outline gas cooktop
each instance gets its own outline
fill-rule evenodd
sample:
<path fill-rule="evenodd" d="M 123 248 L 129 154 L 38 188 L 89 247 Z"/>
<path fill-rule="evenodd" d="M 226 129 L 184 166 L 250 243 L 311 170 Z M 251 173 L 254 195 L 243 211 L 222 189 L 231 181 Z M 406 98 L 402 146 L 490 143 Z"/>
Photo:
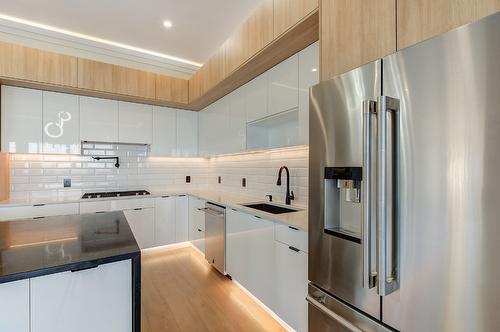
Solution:
<path fill-rule="evenodd" d="M 139 196 L 150 195 L 149 191 L 143 190 L 137 190 L 135 191 L 125 191 L 107 192 L 85 193 L 82 197 L 82 199 L 101 198 L 119 197 L 130 196 Z"/>

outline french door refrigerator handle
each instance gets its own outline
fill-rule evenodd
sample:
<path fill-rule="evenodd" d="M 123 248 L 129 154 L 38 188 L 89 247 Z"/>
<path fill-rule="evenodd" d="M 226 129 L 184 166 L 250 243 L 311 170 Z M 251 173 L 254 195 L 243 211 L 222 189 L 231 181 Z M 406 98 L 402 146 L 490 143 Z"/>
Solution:
<path fill-rule="evenodd" d="M 362 222 L 361 233 L 362 255 L 362 271 L 363 275 L 362 278 L 363 288 L 368 289 L 375 287 L 377 273 L 372 263 L 372 239 L 371 228 L 373 217 L 373 212 L 372 199 L 377 194 L 373 192 L 376 188 L 372 175 L 373 169 L 373 161 L 372 152 L 373 148 L 372 141 L 372 131 L 373 127 L 372 118 L 375 117 L 376 105 L 375 101 L 369 100 L 363 100 L 363 165 L 362 169 L 363 173 L 362 180 Z"/>
<path fill-rule="evenodd" d="M 399 121 L 399 100 L 386 96 L 382 96 L 377 98 L 377 183 L 377 242 L 378 280 L 377 279 L 378 292 L 380 296 L 386 296 L 399 289 L 397 249 L 397 242 L 395 236 L 397 233 L 396 207 L 397 193 L 398 152 Z"/>

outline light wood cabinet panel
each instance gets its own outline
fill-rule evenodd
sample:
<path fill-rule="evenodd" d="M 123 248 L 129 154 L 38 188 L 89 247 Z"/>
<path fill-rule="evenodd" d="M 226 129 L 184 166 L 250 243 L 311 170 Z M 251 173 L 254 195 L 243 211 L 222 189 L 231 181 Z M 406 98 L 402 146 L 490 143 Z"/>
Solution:
<path fill-rule="evenodd" d="M 0 76 L 3 77 L 57 85 L 77 87 L 77 58 L 69 56 L 45 51 L 14 44 L 0 42 Z"/>
<path fill-rule="evenodd" d="M 374 0 L 370 1 L 358 0 L 322 0 L 320 4 L 320 11 L 321 69 L 321 79 L 325 80 L 396 51 L 396 0 Z"/>
<path fill-rule="evenodd" d="M 274 0 L 274 37 L 277 37 L 296 24 L 310 13 L 318 8 L 318 0 Z"/>
<path fill-rule="evenodd" d="M 462 25 L 469 23 L 496 12 L 500 10 L 500 0 L 398 0 L 398 21 L 397 26 L 398 32 L 397 41 L 398 49 L 401 49 L 455 28 Z"/>
<path fill-rule="evenodd" d="M 113 65 L 91 60 L 84 59 L 78 58 L 78 88 L 93 90 L 112 93 L 113 91 Z"/>
<path fill-rule="evenodd" d="M 252 14 L 226 42 L 224 46 L 226 54 L 225 59 L 226 63 L 225 67 L 228 73 L 232 72 L 257 53 L 273 40 L 273 4 L 272 0 L 265 0 Z"/>
<path fill-rule="evenodd" d="M 132 96 L 151 99 L 155 99 L 156 97 L 155 85 L 156 79 L 156 74 L 152 73 L 129 68 L 118 66 L 113 66 L 113 73 L 112 77 L 113 87 L 113 92 L 119 94 Z"/>
<path fill-rule="evenodd" d="M 182 79 L 161 75 L 156 75 L 156 81 L 155 85 L 156 95 L 156 99 L 169 102 L 174 102 L 178 103 L 187 104 L 188 102 L 188 80 Z"/>

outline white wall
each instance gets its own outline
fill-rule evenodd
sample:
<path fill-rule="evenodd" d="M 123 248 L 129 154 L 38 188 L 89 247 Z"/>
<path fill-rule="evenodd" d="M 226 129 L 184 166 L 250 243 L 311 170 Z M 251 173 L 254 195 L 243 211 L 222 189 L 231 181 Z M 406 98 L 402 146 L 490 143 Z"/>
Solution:
<path fill-rule="evenodd" d="M 244 194 L 262 199 L 267 194 L 273 194 L 275 202 L 283 203 L 285 190 L 285 174 L 280 188 L 276 184 L 278 170 L 281 165 L 287 165 L 291 172 L 291 188 L 297 197 L 293 204 L 307 205 L 308 187 L 308 147 L 284 148 L 252 153 L 246 153 L 208 158 L 170 158 L 148 157 L 148 150 L 146 146 L 114 144 L 83 144 L 83 156 L 36 154 L 11 154 L 10 173 L 12 199 L 68 198 L 77 198 L 86 192 L 137 189 L 144 189 L 155 191 L 185 189 L 206 189 Z M 89 155 L 120 155 L 120 169 L 114 168 L 114 161 L 95 161 Z M 72 178 L 72 188 L 63 188 L 63 178 Z M 191 184 L 185 185 L 185 175 L 191 175 Z M 247 186 L 243 189 L 241 182 L 242 177 L 246 178 Z M 216 183 L 219 175 L 222 179 L 222 184 Z"/>

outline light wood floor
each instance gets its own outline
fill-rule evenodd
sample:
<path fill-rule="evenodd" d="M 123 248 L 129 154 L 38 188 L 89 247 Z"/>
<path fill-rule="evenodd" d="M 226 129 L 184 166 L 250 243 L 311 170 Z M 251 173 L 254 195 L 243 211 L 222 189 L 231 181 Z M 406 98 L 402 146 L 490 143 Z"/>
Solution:
<path fill-rule="evenodd" d="M 183 331 L 241 331 L 286 331 L 278 323 L 230 280 L 220 274 L 207 263 L 202 255 L 192 248 L 183 248 L 167 251 L 143 252 L 142 261 L 142 332 Z"/>

